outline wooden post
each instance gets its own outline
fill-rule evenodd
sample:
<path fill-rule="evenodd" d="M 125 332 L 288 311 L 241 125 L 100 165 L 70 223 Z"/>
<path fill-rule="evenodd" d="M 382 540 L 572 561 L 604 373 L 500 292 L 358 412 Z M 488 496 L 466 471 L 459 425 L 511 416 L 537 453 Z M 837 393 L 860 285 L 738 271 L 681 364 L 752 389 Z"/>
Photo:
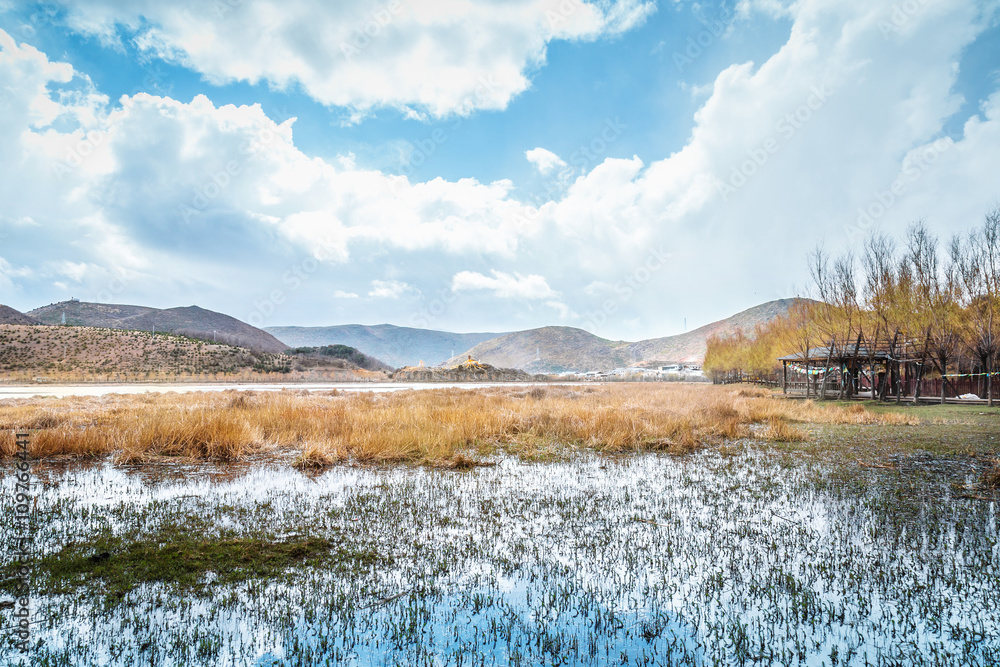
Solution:
<path fill-rule="evenodd" d="M 916 370 L 916 384 L 914 392 L 914 405 L 918 404 L 922 388 L 921 385 L 924 369 L 929 349 L 930 341 L 930 327 L 928 327 L 925 337 L 925 344 L 919 365 Z"/>
<path fill-rule="evenodd" d="M 826 401 L 826 397 L 829 373 L 829 370 L 835 344 L 835 339 L 831 339 L 830 347 L 828 349 L 828 354 L 825 366 L 823 372 L 823 381 L 821 387 L 821 393 L 820 400 Z"/>
<path fill-rule="evenodd" d="M 901 361 L 896 361 L 896 405 L 899 405 L 899 402 L 903 400 L 903 375 L 900 371 L 900 367 Z M 906 373 L 906 379 L 910 380 L 910 365 L 906 363 L 905 367 Z"/>
<path fill-rule="evenodd" d="M 896 345 L 900 331 L 897 329 L 890 345 L 886 356 L 885 367 L 885 375 L 879 393 L 878 398 L 880 402 L 884 401 L 890 384 L 892 382 L 893 370 L 893 365 L 892 358 L 895 354 Z"/>
<path fill-rule="evenodd" d="M 787 394 L 787 360 L 783 360 L 782 382 L 782 386 L 783 394 Z"/>
<path fill-rule="evenodd" d="M 940 403 L 945 404 L 946 391 L 945 387 L 947 380 L 946 376 L 945 378 L 947 367 L 947 363 L 946 361 L 942 364 L 941 373 L 941 388 Z"/>
<path fill-rule="evenodd" d="M 850 366 L 850 385 L 847 391 L 847 399 L 852 398 L 855 393 L 860 390 L 860 371 L 858 361 L 858 355 L 863 334 L 863 331 L 859 331 Z M 855 383 L 859 383 L 856 388 Z"/>
<path fill-rule="evenodd" d="M 993 385 L 993 355 L 987 356 L 987 384 L 988 404 L 989 408 L 994 406 Z"/>

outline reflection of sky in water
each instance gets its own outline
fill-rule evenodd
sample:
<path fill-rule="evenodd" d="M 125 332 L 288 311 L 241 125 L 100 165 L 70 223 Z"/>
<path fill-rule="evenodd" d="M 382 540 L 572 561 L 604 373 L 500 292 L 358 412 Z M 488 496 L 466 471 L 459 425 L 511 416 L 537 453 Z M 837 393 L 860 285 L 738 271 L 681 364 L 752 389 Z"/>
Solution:
<path fill-rule="evenodd" d="M 569 600 L 569 608 L 561 610 L 543 595 L 540 599 L 531 597 L 532 583 L 504 580 L 495 586 L 448 596 L 428 602 L 404 598 L 389 603 L 373 612 L 369 621 L 372 632 L 347 640 L 337 622 L 306 623 L 303 619 L 283 639 L 283 648 L 267 652 L 255 662 L 262 666 L 295 665 L 329 658 L 337 665 L 425 664 L 456 664 L 464 655 L 466 663 L 475 664 L 474 655 L 488 656 L 487 664 L 503 665 L 536 664 L 541 661 L 558 664 L 619 664 L 623 654 L 634 659 L 645 656 L 669 665 L 675 658 L 699 656 L 692 629 L 665 611 L 654 615 L 625 609 L 613 613 L 597 604 L 579 608 L 579 600 Z M 412 642 L 412 622 L 418 623 L 419 642 Z M 390 628 L 389 633 L 379 634 L 378 628 Z"/>
<path fill-rule="evenodd" d="M 255 581 L 212 588 L 210 597 L 178 597 L 166 584 L 143 585 L 110 610 L 91 595 L 34 597 L 35 639 L 42 642 L 29 665 L 45 658 L 71 664 L 243 665 L 248 664 L 526 664 L 600 665 L 625 661 L 629 664 L 873 664 L 912 663 L 947 654 L 938 664 L 996 664 L 1000 659 L 1000 587 L 996 503 L 953 500 L 947 479 L 866 471 L 846 479 L 819 462 L 791 464 L 760 453 L 726 457 L 709 452 L 680 459 L 651 455 L 615 459 L 586 454 L 571 463 L 528 464 L 506 459 L 494 466 L 461 473 L 414 467 L 338 467 L 314 476 L 272 465 L 119 468 L 107 464 L 35 465 L 39 487 L 37 551 L 49 553 L 72 540 L 87 540 L 104 530 L 120 534 L 203 517 L 209 533 L 328 536 L 393 558 L 394 562 L 347 573 L 328 568 L 295 571 L 287 582 Z M 4 472 L 0 513 L 9 516 L 14 479 Z M 19 664 L 9 653 L 0 664 Z"/>

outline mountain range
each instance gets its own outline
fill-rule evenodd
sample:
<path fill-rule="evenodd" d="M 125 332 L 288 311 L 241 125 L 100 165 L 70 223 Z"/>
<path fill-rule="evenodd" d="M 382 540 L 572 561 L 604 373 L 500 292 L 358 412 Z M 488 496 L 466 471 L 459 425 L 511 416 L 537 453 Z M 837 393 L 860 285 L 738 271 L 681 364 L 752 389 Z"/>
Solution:
<path fill-rule="evenodd" d="M 6 305 L 0 305 L 0 324 L 23 325 L 35 325 L 40 323 L 38 321 Z"/>
<path fill-rule="evenodd" d="M 485 341 L 504 335 L 500 333 L 459 333 L 403 327 L 386 324 L 369 326 L 356 324 L 319 327 L 284 326 L 268 327 L 264 330 L 291 347 L 309 346 L 314 347 L 338 344 L 351 346 L 365 354 L 381 360 L 395 367 L 416 366 L 422 361 L 429 366 L 436 366 L 458 353 L 469 349 Z"/>
<path fill-rule="evenodd" d="M 266 332 L 230 316 L 195 306 L 161 309 L 143 306 L 93 303 L 74 300 L 69 300 L 30 310 L 27 315 L 43 324 L 53 325 L 64 324 L 68 325 L 133 330 L 168 332 L 200 339 L 241 346 L 258 352 L 279 353 L 285 350 L 288 346 Z"/>
<path fill-rule="evenodd" d="M 704 360 L 708 338 L 713 335 L 725 336 L 740 330 L 751 334 L 757 325 L 786 314 L 796 299 L 782 299 L 765 303 L 683 334 L 631 342 L 604 339 L 579 328 L 555 326 L 505 333 L 478 333 L 458 334 L 449 332 L 408 328 L 384 324 L 372 326 L 350 325 L 323 327 L 267 327 L 267 331 L 290 346 L 346 344 L 395 366 L 413 366 L 424 360 L 426 365 L 456 365 L 469 357 L 497 367 L 518 369 L 533 373 L 554 373 L 570 371 L 606 370 L 630 366 L 652 367 L 677 363 L 699 364 Z"/>
<path fill-rule="evenodd" d="M 697 364 L 703 362 L 710 335 L 726 336 L 741 330 L 750 334 L 757 325 L 785 315 L 797 299 L 780 299 L 757 306 L 683 334 L 631 342 L 607 340 L 579 328 L 555 326 L 505 333 L 460 333 L 402 327 L 386 324 L 369 326 L 356 324 L 320 327 L 281 326 L 259 329 L 230 316 L 195 306 L 161 309 L 144 306 L 90 303 L 72 300 L 37 308 L 25 313 L 0 305 L 0 324 L 68 325 L 176 333 L 193 338 L 240 346 L 256 352 L 281 353 L 289 348 L 346 345 L 393 367 L 416 366 L 422 361 L 427 366 L 451 366 L 471 358 L 499 368 L 519 369 L 531 373 L 579 372 L 627 367 L 652 367 L 682 363 Z"/>
<path fill-rule="evenodd" d="M 605 371 L 627 366 L 650 367 L 680 363 L 699 364 L 703 362 L 707 349 L 707 339 L 713 335 L 726 336 L 741 330 L 751 334 L 757 325 L 785 315 L 797 299 L 781 299 L 753 307 L 730 317 L 682 334 L 631 342 L 606 340 L 581 329 L 569 327 L 546 327 L 511 333 L 484 342 L 445 362 L 450 365 L 472 358 L 499 367 L 522 369 L 530 373 L 552 373 L 597 370 Z"/>

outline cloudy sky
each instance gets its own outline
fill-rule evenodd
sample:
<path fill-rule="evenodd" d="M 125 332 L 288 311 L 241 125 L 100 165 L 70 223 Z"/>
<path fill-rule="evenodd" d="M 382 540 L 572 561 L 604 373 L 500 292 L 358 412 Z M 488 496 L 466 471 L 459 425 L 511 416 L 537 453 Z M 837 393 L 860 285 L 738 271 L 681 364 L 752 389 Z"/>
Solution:
<path fill-rule="evenodd" d="M 554 324 L 582 327 L 605 337 L 630 340 L 682 332 L 768 300 L 805 293 L 805 255 L 818 241 L 834 252 L 855 249 L 872 228 L 898 233 L 922 217 L 943 235 L 970 228 L 1000 196 L 1000 1 L 963 0 L 746 0 L 719 2 L 676 0 L 212 0 L 51 0 L 41 3 L 0 0 L 0 300 L 22 311 L 69 298 L 164 307 L 199 304 L 262 326 L 389 323 L 460 331 L 502 331 Z"/>

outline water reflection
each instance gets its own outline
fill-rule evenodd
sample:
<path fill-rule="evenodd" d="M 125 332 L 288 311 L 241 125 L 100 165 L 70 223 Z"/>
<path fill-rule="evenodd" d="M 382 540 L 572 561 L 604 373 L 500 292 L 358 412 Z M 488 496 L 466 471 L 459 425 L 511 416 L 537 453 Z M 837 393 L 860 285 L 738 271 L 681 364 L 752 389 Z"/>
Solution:
<path fill-rule="evenodd" d="M 996 664 L 1000 659 L 1000 577 L 996 503 L 955 499 L 950 484 L 969 472 L 962 460 L 915 466 L 909 472 L 843 469 L 822 460 L 794 460 L 753 450 L 733 457 L 710 452 L 683 458 L 647 455 L 615 459 L 587 454 L 568 462 L 542 464 L 503 459 L 495 466 L 459 473 L 416 467 L 339 467 L 311 476 L 277 464 L 233 467 L 204 464 L 176 467 L 125 469 L 108 464 L 38 466 L 37 553 L 54 553 L 70 541 L 86 542 L 101 534 L 144 536 L 167 524 L 196 526 L 206 539 L 246 534 L 280 541 L 292 535 L 320 535 L 385 557 L 365 567 L 299 568 L 283 578 L 213 586 L 211 571 L 200 594 L 179 593 L 168 583 L 143 584 L 119 600 L 105 601 L 98 590 L 61 595 L 34 593 L 35 649 L 29 657 L 8 652 L 2 664 L 33 664 L 340 665 L 866 664 Z M 3 495 L 0 511 L 9 516 L 14 480 L 9 471 L 0 479 Z"/>

